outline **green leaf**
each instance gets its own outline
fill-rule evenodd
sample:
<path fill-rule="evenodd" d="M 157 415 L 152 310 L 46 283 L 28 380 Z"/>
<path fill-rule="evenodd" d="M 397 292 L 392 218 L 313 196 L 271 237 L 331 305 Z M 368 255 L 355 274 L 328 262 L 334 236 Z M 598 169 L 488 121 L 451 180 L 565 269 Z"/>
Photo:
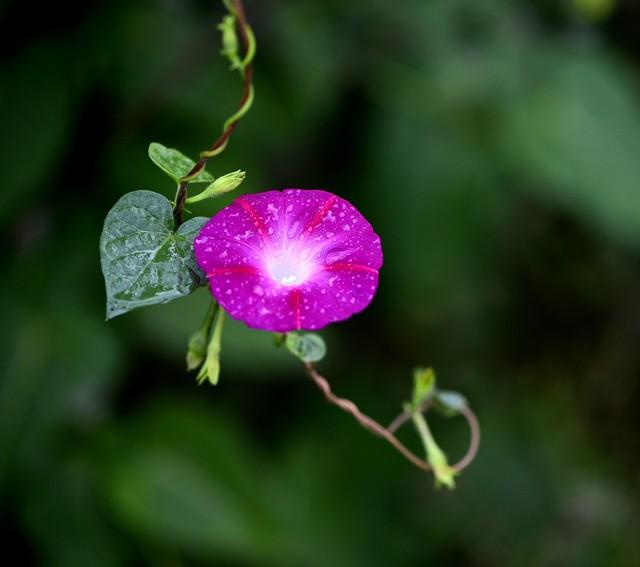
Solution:
<path fill-rule="evenodd" d="M 288 333 L 286 339 L 286 347 L 292 354 L 304 362 L 316 362 L 322 359 L 326 353 L 326 346 L 323 339 L 319 335 L 311 333 L 302 334 L 300 333 Z"/>
<path fill-rule="evenodd" d="M 62 157 L 69 148 L 73 120 L 74 90 L 64 78 L 68 63 L 63 49 L 59 49 L 59 43 L 42 38 L 14 56 L 6 58 L 0 78 L 0 153 L 0 170 L 2 174 L 2 190 L 0 194 L 0 224 L 6 227 L 6 222 L 28 210 L 34 198 L 52 187 L 51 178 L 59 168 Z M 36 84 L 46 85 L 46 89 L 32 88 Z M 36 144 L 34 138 L 34 132 L 38 132 Z"/>
<path fill-rule="evenodd" d="M 174 218 L 170 203 L 163 195 L 149 191 L 141 190 L 125 194 L 107 214 L 100 242 L 101 263 L 106 285 L 108 319 L 142 306 L 164 303 L 189 294 L 197 287 L 205 283 L 205 279 L 196 264 L 193 254 L 193 240 L 208 219 L 202 216 L 191 219 L 174 231 Z"/>
<path fill-rule="evenodd" d="M 460 393 L 455 391 L 437 390 L 434 395 L 434 409 L 446 417 L 452 417 L 459 414 L 467 405 L 467 399 Z"/>
<path fill-rule="evenodd" d="M 180 179 L 187 175 L 196 163 L 178 150 L 172 148 L 168 148 L 161 144 L 154 142 L 149 145 L 148 152 L 150 158 L 157 166 L 171 177 L 178 184 Z M 203 170 L 189 183 L 210 183 L 214 181 L 214 177 L 209 173 Z"/>
<path fill-rule="evenodd" d="M 99 445 L 106 451 L 99 463 L 106 465 L 100 477 L 104 482 L 105 502 L 120 526 L 124 527 L 131 536 L 163 550 L 167 549 L 189 558 L 196 557 L 204 561 L 209 557 L 216 565 L 218 557 L 236 558 L 240 564 L 283 564 L 281 560 L 271 558 L 280 551 L 270 543 L 281 532 L 279 516 L 272 511 L 272 499 L 266 498 L 263 491 L 255 489 L 256 478 L 251 471 L 262 470 L 266 481 L 268 468 L 240 433 L 237 421 L 227 421 L 217 412 L 211 412 L 206 404 L 188 402 L 175 394 L 164 399 L 156 396 L 137 414 L 136 419 L 119 423 L 120 427 L 110 430 L 113 442 Z"/>
<path fill-rule="evenodd" d="M 516 174 L 527 181 L 526 186 L 607 234 L 635 245 L 640 244 L 640 193 L 637 186 L 640 173 L 640 106 L 633 78 L 624 68 L 590 50 L 577 51 L 567 48 L 561 52 L 535 53 L 536 66 L 532 65 L 522 95 L 514 98 L 507 108 L 504 148 L 507 156 L 516 166 Z"/>

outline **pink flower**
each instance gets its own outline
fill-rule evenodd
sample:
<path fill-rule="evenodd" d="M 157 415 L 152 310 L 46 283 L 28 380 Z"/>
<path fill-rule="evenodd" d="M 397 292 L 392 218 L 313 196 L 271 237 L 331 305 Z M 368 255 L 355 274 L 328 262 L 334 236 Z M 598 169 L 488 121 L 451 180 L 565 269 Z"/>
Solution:
<path fill-rule="evenodd" d="M 194 241 L 195 258 L 209 279 L 211 292 L 228 314 L 254 328 L 278 332 L 319 329 L 333 322 L 344 320 L 368 306 L 376 291 L 383 257 L 379 237 L 368 222 L 353 205 L 338 196 L 319 190 L 286 189 L 242 196 L 216 214 L 203 228 Z"/>

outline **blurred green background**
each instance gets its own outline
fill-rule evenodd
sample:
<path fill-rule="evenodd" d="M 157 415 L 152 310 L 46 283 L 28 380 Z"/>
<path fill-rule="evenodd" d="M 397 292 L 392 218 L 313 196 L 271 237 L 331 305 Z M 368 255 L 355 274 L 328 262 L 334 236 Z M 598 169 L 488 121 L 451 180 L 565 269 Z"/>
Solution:
<path fill-rule="evenodd" d="M 476 462 L 460 477 L 456 491 L 434 491 L 432 481 L 322 398 L 292 357 L 272 346 L 271 337 L 230 321 L 224 333 L 221 384 L 199 387 L 183 368 L 186 342 L 208 303 L 206 290 L 164 306 L 143 309 L 106 323 L 97 245 L 105 213 L 123 193 L 148 188 L 172 197 L 175 188 L 145 156 L 151 140 L 195 154 L 212 142 L 240 96 L 240 82 L 218 55 L 221 7 L 216 0 L 71 1 L 64 4 L 0 1 L 0 236 L 4 258 L 0 272 L 0 529 L 4 558 L 19 557 L 19 565 L 197 565 L 406 566 L 638 565 L 640 553 L 640 150 L 640 5 L 634 0 L 246 0 L 246 7 L 258 38 L 255 107 L 235 132 L 228 150 L 210 164 L 215 176 L 238 168 L 248 171 L 244 192 L 288 187 L 323 188 L 350 199 L 381 234 L 386 259 L 378 295 L 368 311 L 324 332 L 330 355 L 320 366 L 337 391 L 386 423 L 409 394 L 413 365 L 433 364 L 443 387 L 465 391 L 483 424 L 483 444 Z M 435 432 L 453 459 L 464 452 L 468 436 L 462 420 L 435 420 Z M 212 215 L 223 202 L 194 206 L 194 213 Z M 402 438 L 418 449 L 408 430 Z"/>

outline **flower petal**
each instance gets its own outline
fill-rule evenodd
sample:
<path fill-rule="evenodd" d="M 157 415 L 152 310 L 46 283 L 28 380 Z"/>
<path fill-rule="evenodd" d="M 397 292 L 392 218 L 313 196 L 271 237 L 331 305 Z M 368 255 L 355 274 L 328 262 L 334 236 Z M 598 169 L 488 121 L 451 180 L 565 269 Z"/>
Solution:
<path fill-rule="evenodd" d="M 196 261 L 208 276 L 212 293 L 231 317 L 244 321 L 250 327 L 279 332 L 303 329 L 319 329 L 333 322 L 343 320 L 362 310 L 370 303 L 377 289 L 379 269 L 383 260 L 380 240 L 366 219 L 350 203 L 326 191 L 288 189 L 243 196 L 214 216 L 194 241 Z"/>

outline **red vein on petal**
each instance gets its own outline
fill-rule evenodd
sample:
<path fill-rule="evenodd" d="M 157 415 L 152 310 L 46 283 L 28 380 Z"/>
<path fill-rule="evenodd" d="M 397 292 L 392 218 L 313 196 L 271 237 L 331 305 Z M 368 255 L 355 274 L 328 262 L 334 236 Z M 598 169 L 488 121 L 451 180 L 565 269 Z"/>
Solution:
<path fill-rule="evenodd" d="M 327 200 L 312 219 L 305 229 L 303 234 L 308 235 L 323 221 L 324 216 L 338 199 L 338 197 L 334 195 Z"/>
<path fill-rule="evenodd" d="M 353 271 L 366 272 L 378 274 L 378 270 L 374 268 L 365 265 L 359 264 L 336 263 L 336 264 L 322 266 L 324 271 Z"/>
<path fill-rule="evenodd" d="M 299 330 L 301 329 L 300 312 L 300 291 L 297 289 L 293 289 L 291 292 L 291 300 L 293 304 L 294 311 L 295 317 L 296 329 Z"/>
<path fill-rule="evenodd" d="M 245 274 L 246 275 L 260 275 L 259 270 L 253 267 L 228 267 L 224 268 L 215 268 L 207 273 L 207 276 L 210 277 L 225 275 Z"/>
<path fill-rule="evenodd" d="M 258 232 L 263 239 L 266 240 L 265 226 L 264 221 L 251 205 L 243 198 L 237 198 L 235 203 L 239 204 L 249 217 Z"/>

